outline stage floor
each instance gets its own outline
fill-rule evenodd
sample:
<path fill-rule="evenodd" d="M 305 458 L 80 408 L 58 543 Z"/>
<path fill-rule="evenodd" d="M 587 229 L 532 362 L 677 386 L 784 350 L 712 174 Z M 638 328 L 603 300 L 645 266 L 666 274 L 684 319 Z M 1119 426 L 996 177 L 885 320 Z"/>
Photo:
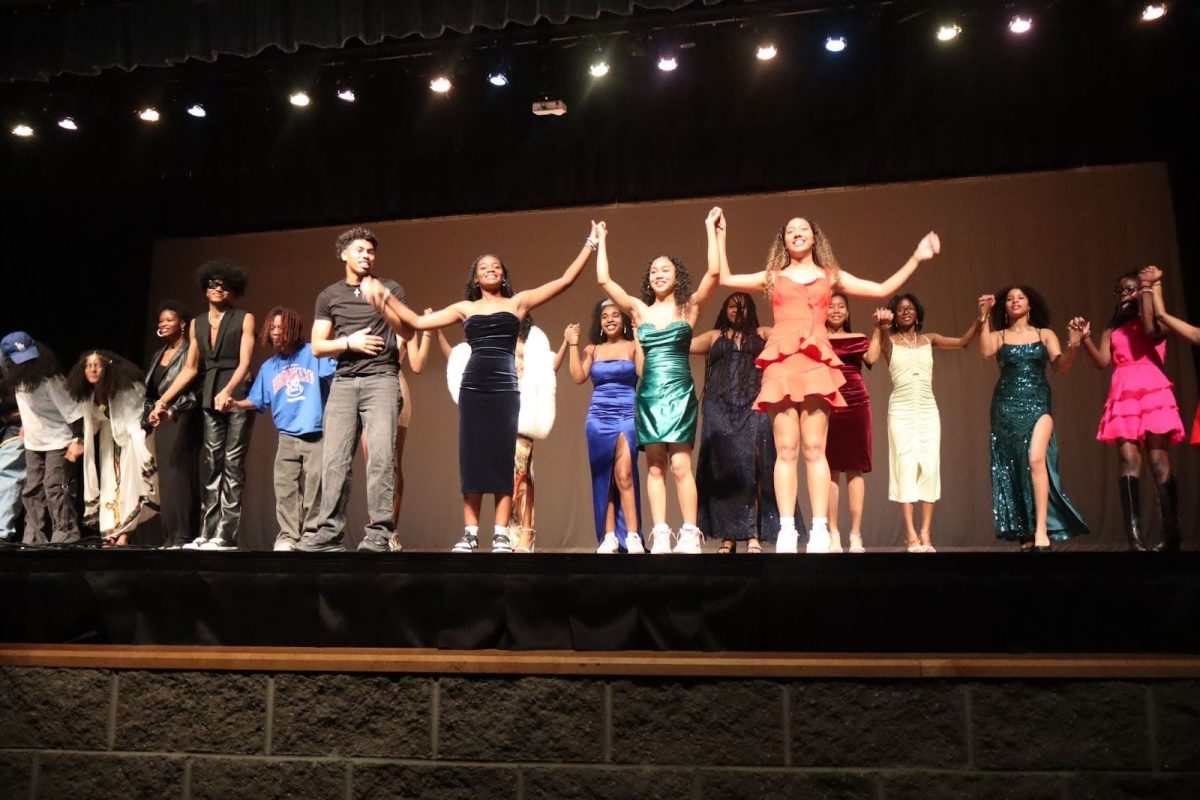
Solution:
<path fill-rule="evenodd" d="M 0 551 L 0 642 L 189 645 L 609 651 L 621 650 L 768 653 L 1200 653 L 1200 554 L 1064 553 L 879 554 L 803 556 L 607 556 L 563 554 L 528 555 L 223 553 L 175 551 Z"/>

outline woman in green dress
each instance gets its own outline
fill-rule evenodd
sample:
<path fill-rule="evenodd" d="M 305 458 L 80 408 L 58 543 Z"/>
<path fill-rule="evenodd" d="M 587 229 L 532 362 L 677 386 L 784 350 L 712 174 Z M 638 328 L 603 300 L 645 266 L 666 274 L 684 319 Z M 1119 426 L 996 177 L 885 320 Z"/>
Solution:
<path fill-rule="evenodd" d="M 638 448 L 645 450 L 648 466 L 646 488 L 654 526 L 650 535 L 651 554 L 672 553 L 670 528 L 666 520 L 666 474 L 668 467 L 674 480 L 683 521 L 674 553 L 701 553 L 701 533 L 697 525 L 697 495 L 691 460 L 698 415 L 698 404 L 688 358 L 693 330 L 704 304 L 717 284 L 720 270 L 718 238 L 725 234 L 721 209 L 712 209 L 705 220 L 708 239 L 708 270 L 693 293 L 690 278 L 682 260 L 662 255 L 651 260 L 643 275 L 640 298 L 632 296 L 610 277 L 604 224 L 598 225 L 597 279 L 618 308 L 632 317 L 644 359 L 635 404 L 635 424 Z"/>
<path fill-rule="evenodd" d="M 1062 490 L 1058 467 L 1058 454 L 1051 413 L 1051 392 L 1046 376 L 1047 363 L 1060 375 L 1069 369 L 1084 338 L 1090 334 L 1090 324 L 1081 317 L 1072 318 L 1067 326 L 1068 344 L 1064 351 L 1055 333 L 1047 327 L 1050 313 L 1044 300 L 1033 288 L 1014 285 L 980 301 L 980 316 L 985 319 L 979 344 L 984 357 L 997 357 L 1001 372 L 992 396 L 990 448 L 994 522 L 997 538 L 1018 541 L 1022 551 L 1049 550 L 1051 539 L 1064 540 L 1076 534 L 1089 532 L 1085 522 Z"/>

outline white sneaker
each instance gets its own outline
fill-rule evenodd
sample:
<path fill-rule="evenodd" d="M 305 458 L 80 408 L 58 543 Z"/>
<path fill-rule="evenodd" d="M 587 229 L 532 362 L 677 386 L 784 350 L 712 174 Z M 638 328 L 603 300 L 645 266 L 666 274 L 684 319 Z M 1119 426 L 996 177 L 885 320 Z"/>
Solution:
<path fill-rule="evenodd" d="M 596 549 L 596 554 L 616 554 L 619 550 L 619 540 L 614 532 L 607 532 L 603 540 Z"/>
<path fill-rule="evenodd" d="M 702 552 L 701 545 L 703 538 L 703 534 L 697 527 L 690 525 L 685 525 L 680 529 L 677 541 L 673 551 L 675 553 L 690 554 L 699 554 Z"/>
<path fill-rule="evenodd" d="M 473 533 L 464 532 L 463 537 L 452 547 L 452 552 L 457 553 L 474 553 L 478 548 L 478 535 Z"/>
<path fill-rule="evenodd" d="M 781 529 L 778 534 L 774 552 L 778 554 L 794 554 L 798 552 L 798 532 L 793 528 L 788 529 Z"/>
<path fill-rule="evenodd" d="M 493 534 L 491 551 L 494 553 L 512 553 L 512 547 L 509 535 L 506 530 L 502 532 L 496 532 Z"/>
<path fill-rule="evenodd" d="M 835 534 L 831 531 L 829 535 L 830 539 L 829 547 L 827 552 L 832 553 L 842 553 L 843 549 L 841 541 L 840 533 Z"/>
<path fill-rule="evenodd" d="M 214 537 L 199 548 L 208 551 L 222 551 L 237 550 L 236 545 L 227 543 L 222 537 Z"/>
<path fill-rule="evenodd" d="M 644 544 L 638 532 L 632 531 L 627 533 L 626 540 L 626 549 L 629 554 L 645 554 L 645 549 Z"/>
<path fill-rule="evenodd" d="M 281 552 L 295 551 L 296 549 L 294 541 L 289 539 L 278 539 L 274 544 L 273 549 L 274 551 Z"/>
<path fill-rule="evenodd" d="M 181 546 L 181 549 L 185 549 L 194 550 L 203 548 L 209 541 L 208 537 L 200 536 L 190 542 L 186 543 Z"/>
<path fill-rule="evenodd" d="M 811 554 L 827 554 L 830 550 L 830 536 L 828 530 L 820 531 L 815 530 L 810 533 L 808 542 L 806 548 L 806 553 Z"/>
<path fill-rule="evenodd" d="M 670 529 L 665 526 L 661 528 L 655 528 L 651 533 L 651 554 L 669 554 L 672 552 L 671 539 L 672 534 Z"/>
<path fill-rule="evenodd" d="M 849 553 L 854 554 L 860 554 L 866 552 L 862 542 L 861 534 L 851 533 L 849 539 Z"/>

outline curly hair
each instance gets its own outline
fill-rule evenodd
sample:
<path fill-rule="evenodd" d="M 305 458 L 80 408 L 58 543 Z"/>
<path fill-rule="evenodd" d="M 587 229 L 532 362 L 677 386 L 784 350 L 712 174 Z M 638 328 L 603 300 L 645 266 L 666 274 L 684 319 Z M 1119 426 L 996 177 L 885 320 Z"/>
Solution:
<path fill-rule="evenodd" d="M 247 273 L 241 266 L 231 260 L 223 258 L 218 258 L 205 263 L 197 270 L 196 277 L 198 285 L 202 292 L 207 291 L 209 280 L 220 280 L 231 295 L 239 297 L 244 294 L 248 281 Z"/>
<path fill-rule="evenodd" d="M 1009 292 L 1015 289 L 1025 294 L 1029 304 L 1029 323 L 1037 328 L 1045 328 L 1050 326 L 1050 313 L 1048 305 L 1040 293 L 1032 287 L 1025 285 L 1010 285 L 995 293 L 994 297 L 995 302 L 990 313 L 990 326 L 993 331 L 1000 331 L 1009 328 L 1009 322 L 1005 308 L 1005 302 Z"/>
<path fill-rule="evenodd" d="M 490 257 L 495 258 L 500 264 L 503 276 L 499 293 L 504 297 L 509 298 L 514 296 L 514 291 L 510 282 L 507 267 L 499 257 L 486 253 L 477 257 L 470 266 L 464 291 L 465 300 L 474 301 L 481 299 L 482 295 L 482 290 L 477 280 L 476 274 L 479 263 L 485 258 Z"/>
<path fill-rule="evenodd" d="M 15 391 L 31 392 L 37 389 L 42 383 L 51 378 L 62 375 L 63 371 L 53 351 L 43 342 L 35 340 L 35 345 L 39 354 L 37 358 L 18 364 L 9 361 L 7 365 L 7 373 L 6 378 L 11 388 Z"/>
<path fill-rule="evenodd" d="M 723 338 L 732 332 L 744 353 L 759 353 L 765 343 L 758 332 L 759 324 L 756 306 L 752 297 L 746 292 L 736 292 L 731 294 L 722 302 L 713 327 Z M 737 374 L 723 384 L 710 380 L 712 361 L 711 352 L 705 363 L 705 396 L 711 392 L 714 397 L 727 397 L 736 392 L 744 392 L 747 387 L 756 385 L 755 381 L 761 381 L 761 374 L 757 368 L 753 358 L 742 358 L 738 360 Z M 737 311 L 732 322 L 728 319 L 727 310 L 730 301 L 737 302 Z"/>
<path fill-rule="evenodd" d="M 794 217 L 791 219 L 801 219 L 808 223 L 813 233 L 812 255 L 814 262 L 830 275 L 830 285 L 836 287 L 840 281 L 840 266 L 833 252 L 832 244 L 815 220 L 803 217 Z M 778 231 L 769 249 L 764 269 L 765 273 L 763 290 L 767 298 L 771 296 L 779 272 L 790 264 L 791 259 L 786 246 L 785 237 L 787 222 Z"/>
<path fill-rule="evenodd" d="M 273 321 L 276 316 L 281 317 L 285 341 L 283 351 L 290 353 L 296 351 L 305 343 L 304 323 L 302 318 L 298 312 L 290 308 L 275 305 L 266 315 L 258 336 L 258 343 L 263 346 L 272 346 L 271 331 Z"/>
<path fill-rule="evenodd" d="M 898 321 L 896 316 L 898 307 L 902 301 L 907 300 L 914 306 L 916 313 L 916 319 L 914 327 L 915 332 L 921 332 L 923 329 L 923 325 L 925 314 L 925 310 L 923 306 L 915 295 L 911 293 L 904 293 L 893 296 L 887 304 L 887 308 L 893 315 L 893 319 L 891 323 L 891 331 L 899 331 Z"/>
<path fill-rule="evenodd" d="M 603 312 L 606 307 L 612 307 L 617 308 L 621 315 L 622 322 L 621 327 L 621 337 L 626 340 L 633 341 L 633 327 L 631 317 L 619 308 L 609 299 L 603 299 L 594 306 L 592 314 L 592 322 L 588 334 L 590 344 L 599 345 L 605 343 L 607 338 L 602 329 L 601 318 Z"/>
<path fill-rule="evenodd" d="M 68 392 L 73 399 L 82 401 L 97 395 L 110 400 L 117 394 L 143 382 L 145 374 L 140 367 L 112 351 L 104 350 L 89 350 L 82 354 L 70 371 L 66 379 Z M 93 355 L 99 357 L 104 365 L 103 373 L 98 384 L 94 385 L 87 381 L 85 372 L 87 360 Z"/>
<path fill-rule="evenodd" d="M 847 308 L 846 316 L 842 326 L 842 331 L 846 333 L 854 332 L 851 325 L 851 316 L 849 310 L 849 298 L 843 291 L 834 291 L 831 295 L 831 301 L 835 298 L 841 298 Z"/>
<path fill-rule="evenodd" d="M 663 255 L 650 260 L 645 269 L 641 286 L 641 299 L 648 305 L 655 303 L 656 297 L 650 283 L 650 276 L 651 268 L 655 260 L 660 257 L 666 258 L 673 264 L 675 271 L 675 284 L 674 297 L 676 304 L 680 309 L 684 308 L 690 303 L 693 292 L 690 275 L 684 262 L 675 256 Z"/>
<path fill-rule="evenodd" d="M 169 311 L 177 316 L 183 324 L 185 337 L 186 336 L 188 323 L 191 321 L 193 315 L 187 308 L 177 301 L 169 300 L 160 303 L 155 313 L 155 320 L 165 311 Z"/>
<path fill-rule="evenodd" d="M 1133 301 L 1122 301 L 1120 291 L 1122 283 L 1132 279 L 1136 286 L 1140 286 L 1140 277 L 1138 272 L 1131 271 L 1120 275 L 1114 285 L 1114 293 L 1118 299 L 1113 314 L 1106 327 L 1109 330 L 1113 330 L 1127 323 L 1140 317 L 1140 295 L 1135 294 Z"/>
<path fill-rule="evenodd" d="M 375 249 L 378 249 L 378 241 L 375 235 L 368 229 L 359 226 L 355 226 L 341 233 L 335 241 L 335 253 L 339 262 L 344 260 L 343 253 L 348 246 L 353 242 L 357 240 L 361 240 L 369 242 Z"/>

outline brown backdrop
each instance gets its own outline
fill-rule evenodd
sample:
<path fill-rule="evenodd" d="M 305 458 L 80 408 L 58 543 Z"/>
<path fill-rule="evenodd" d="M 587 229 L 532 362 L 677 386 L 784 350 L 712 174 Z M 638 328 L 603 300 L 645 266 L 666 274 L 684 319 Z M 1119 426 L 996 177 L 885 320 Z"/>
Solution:
<path fill-rule="evenodd" d="M 1165 269 L 1168 304 L 1179 309 L 1181 296 L 1174 224 L 1166 171 L 1158 164 L 672 202 L 375 223 L 370 226 L 380 239 L 377 272 L 403 283 L 415 307 L 440 307 L 460 298 L 469 263 L 483 251 L 503 257 L 519 290 L 557 275 L 574 255 L 593 218 L 607 220 L 614 275 L 628 289 L 636 289 L 647 260 L 663 252 L 679 255 L 697 274 L 704 269 L 704 215 L 715 202 L 727 209 L 730 253 L 735 271 L 759 270 L 773 234 L 788 217 L 801 215 L 819 220 L 844 267 L 862 277 L 883 278 L 903 262 L 926 230 L 940 232 L 943 255 L 924 265 L 907 285 L 927 307 L 926 330 L 956 335 L 971 324 L 977 295 L 1013 282 L 1033 284 L 1046 295 L 1060 338 L 1068 315 L 1085 314 L 1100 332 L 1113 309 L 1112 284 L 1120 272 L 1154 262 Z M 340 227 L 157 242 L 150 297 L 182 299 L 197 310 L 204 305 L 192 278 L 196 266 L 210 257 L 229 256 L 246 266 L 252 278 L 242 305 L 260 315 L 275 303 L 293 306 L 310 322 L 316 293 L 343 274 L 332 247 Z M 992 547 L 988 447 L 988 409 L 997 366 L 974 350 L 935 352 L 934 386 L 941 412 L 943 498 L 936 508 L 934 542 L 943 549 Z M 445 386 L 444 361 L 436 345 L 423 375 L 410 377 L 414 414 L 404 457 L 406 488 L 401 527 L 409 549 L 447 550 L 462 530 L 457 467 L 457 412 Z M 1069 375 L 1051 377 L 1065 486 L 1094 531 L 1077 546 L 1121 548 L 1115 450 L 1093 439 L 1109 381 L 1081 353 Z M 591 384 L 575 386 L 564 364 L 559 376 L 557 422 L 552 435 L 535 449 L 539 549 L 586 550 L 594 547 L 588 467 L 583 429 Z M 875 471 L 868 476 L 864 537 L 868 547 L 899 547 L 903 541 L 899 507 L 887 501 L 887 369 L 881 364 L 867 376 L 875 413 Z M 242 534 L 244 547 L 267 548 L 275 533 L 271 474 L 276 432 L 265 418 L 254 427 Z M 587 323 L 599 292 L 590 268 L 569 292 L 534 313 L 556 348 L 567 322 Z M 1172 341 L 1168 359 L 1187 427 L 1196 406 L 1196 385 L 1187 346 Z M 1196 455 L 1184 444 L 1173 451 L 1183 497 L 1183 521 L 1188 532 L 1195 517 Z M 360 459 L 351 500 L 348 532 L 353 543 L 361 534 L 365 503 Z M 856 329 L 869 329 L 870 300 L 854 299 L 851 314 Z M 702 312 L 699 331 L 711 327 L 723 291 Z M 1147 483 L 1143 506 L 1154 515 L 1153 490 Z M 768 304 L 759 300 L 760 318 L 770 321 Z M 703 362 L 692 363 L 699 384 Z"/>

